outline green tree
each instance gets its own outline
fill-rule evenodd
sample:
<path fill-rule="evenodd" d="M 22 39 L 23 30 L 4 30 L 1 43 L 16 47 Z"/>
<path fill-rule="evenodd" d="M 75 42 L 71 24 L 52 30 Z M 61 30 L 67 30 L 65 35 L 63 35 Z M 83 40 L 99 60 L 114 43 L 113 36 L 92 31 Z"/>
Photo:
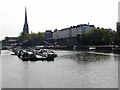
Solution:
<path fill-rule="evenodd" d="M 103 29 L 92 29 L 90 30 L 85 32 L 84 31 L 80 37 L 80 41 L 82 45 L 107 45 L 111 43 L 111 39 L 112 39 L 110 34 L 107 30 Z"/>
<path fill-rule="evenodd" d="M 40 32 L 39 31 L 36 35 L 37 39 L 45 40 L 44 39 L 44 33 Z"/>
<path fill-rule="evenodd" d="M 88 45 L 90 42 L 89 37 L 87 32 L 83 32 L 81 36 L 80 37 L 80 43 L 83 45 Z"/>
<path fill-rule="evenodd" d="M 40 32 L 36 33 L 32 33 L 28 35 L 30 36 L 29 44 L 34 46 L 35 45 L 39 45 L 43 43 L 44 39 L 44 33 Z"/>
<path fill-rule="evenodd" d="M 21 45 L 27 45 L 25 46 L 30 45 L 28 46 L 41 45 L 43 43 L 44 39 L 44 33 L 40 32 L 36 33 L 33 33 L 33 32 L 30 34 L 23 32 L 21 32 L 18 38 L 18 42 L 21 43 L 23 44 Z"/>
<path fill-rule="evenodd" d="M 30 33 L 32 34 L 29 34 L 30 39 L 36 39 L 36 34 L 34 33 Z"/>
<path fill-rule="evenodd" d="M 27 41 L 30 40 L 29 34 L 25 32 L 21 32 L 18 38 L 18 41 L 21 42 Z"/>

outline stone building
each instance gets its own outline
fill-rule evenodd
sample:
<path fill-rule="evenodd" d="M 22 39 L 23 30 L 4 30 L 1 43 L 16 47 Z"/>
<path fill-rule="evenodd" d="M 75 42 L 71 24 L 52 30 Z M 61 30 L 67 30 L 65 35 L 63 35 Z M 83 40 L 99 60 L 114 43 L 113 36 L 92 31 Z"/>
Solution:
<path fill-rule="evenodd" d="M 44 32 L 45 38 L 45 40 L 53 39 L 53 32 L 50 30 L 46 30 L 45 34 Z"/>
<path fill-rule="evenodd" d="M 117 30 L 119 33 L 120 29 L 120 22 L 117 22 Z"/>
<path fill-rule="evenodd" d="M 120 48 L 120 0 L 118 3 L 118 19 L 117 26 L 118 38 L 118 44 Z"/>
<path fill-rule="evenodd" d="M 84 24 L 79 24 L 81 25 L 73 26 L 72 26 L 68 28 L 60 29 L 62 30 L 57 30 L 53 32 L 53 39 L 58 39 L 65 38 L 74 37 L 78 37 L 76 36 L 82 34 L 82 32 L 86 31 L 90 31 L 88 30 L 92 29 L 96 27 L 94 25 Z"/>

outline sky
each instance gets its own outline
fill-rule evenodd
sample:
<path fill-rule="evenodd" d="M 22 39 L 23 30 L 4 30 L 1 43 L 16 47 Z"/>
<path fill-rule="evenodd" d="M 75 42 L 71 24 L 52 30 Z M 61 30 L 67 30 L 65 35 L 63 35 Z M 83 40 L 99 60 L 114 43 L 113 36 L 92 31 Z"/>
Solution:
<path fill-rule="evenodd" d="M 19 36 L 23 29 L 25 14 L 25 5 L 27 8 L 27 12 L 29 28 L 29 32 L 31 33 L 31 31 L 36 33 L 39 32 L 44 32 L 47 30 L 52 30 L 58 29 L 58 30 L 69 27 L 74 25 L 75 26 L 79 24 L 86 24 L 89 22 L 90 25 L 95 25 L 95 27 L 112 28 L 110 29 L 116 30 L 116 23 L 118 20 L 118 1 L 120 0 L 0 0 L 0 40 L 5 39 L 3 38 L 7 36 L 10 37 L 14 37 Z"/>

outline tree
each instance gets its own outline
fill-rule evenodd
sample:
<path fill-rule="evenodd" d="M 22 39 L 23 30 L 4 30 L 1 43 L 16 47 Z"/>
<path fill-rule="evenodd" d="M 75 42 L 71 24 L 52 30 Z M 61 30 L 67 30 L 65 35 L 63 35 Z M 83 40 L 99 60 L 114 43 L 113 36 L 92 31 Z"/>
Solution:
<path fill-rule="evenodd" d="M 29 34 L 30 39 L 29 42 L 30 44 L 34 46 L 35 45 L 39 45 L 43 44 L 44 38 L 44 33 L 40 32 L 36 33 L 33 33 Z"/>
<path fill-rule="evenodd" d="M 32 34 L 29 34 L 30 39 L 36 39 L 36 34 L 34 33 L 30 33 Z"/>
<path fill-rule="evenodd" d="M 21 32 L 19 37 L 18 38 L 19 43 L 20 42 L 24 42 L 29 40 L 30 39 L 29 34 L 25 32 Z"/>
<path fill-rule="evenodd" d="M 83 32 L 81 36 L 80 37 L 80 43 L 83 45 L 88 45 L 90 43 L 88 33 L 87 32 Z"/>
<path fill-rule="evenodd" d="M 36 35 L 37 39 L 45 40 L 44 39 L 44 33 L 38 32 Z"/>
<path fill-rule="evenodd" d="M 80 37 L 80 41 L 82 45 L 107 45 L 111 43 L 111 36 L 109 32 L 107 30 L 103 29 L 92 29 L 90 30 L 85 32 L 84 31 Z"/>

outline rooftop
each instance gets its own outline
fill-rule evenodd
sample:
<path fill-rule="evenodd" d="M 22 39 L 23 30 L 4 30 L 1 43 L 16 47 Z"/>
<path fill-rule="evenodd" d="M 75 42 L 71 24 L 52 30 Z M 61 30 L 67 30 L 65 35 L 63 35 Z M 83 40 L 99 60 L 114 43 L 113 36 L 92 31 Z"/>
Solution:
<path fill-rule="evenodd" d="M 64 28 L 60 30 L 57 31 L 61 31 L 74 28 L 85 27 L 83 26 L 95 27 L 94 25 L 82 24 L 80 24 L 76 26 L 67 27 L 69 28 Z M 55 31 L 54 30 L 54 32 L 55 32 Z"/>

